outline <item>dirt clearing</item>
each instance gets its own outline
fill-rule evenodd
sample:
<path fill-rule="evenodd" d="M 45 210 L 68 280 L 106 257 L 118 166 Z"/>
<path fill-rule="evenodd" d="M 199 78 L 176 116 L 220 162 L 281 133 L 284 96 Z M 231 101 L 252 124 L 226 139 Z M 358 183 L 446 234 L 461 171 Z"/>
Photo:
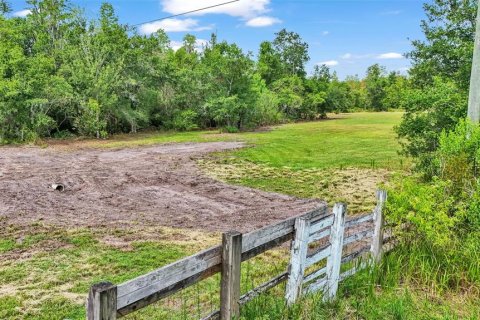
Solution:
<path fill-rule="evenodd" d="M 197 168 L 196 161 L 207 153 L 244 147 L 238 142 L 200 143 L 173 144 L 115 150 L 102 150 L 94 149 L 67 151 L 53 148 L 9 147 L 0 148 L 0 216 L 6 223 L 19 224 L 30 224 L 38 221 L 67 227 L 132 226 L 138 227 L 155 225 L 213 231 L 223 231 L 231 229 L 246 231 L 255 229 L 313 209 L 322 202 L 314 200 L 306 200 L 244 187 L 228 185 L 208 177 Z M 65 192 L 54 191 L 50 186 L 55 183 L 65 184 Z"/>

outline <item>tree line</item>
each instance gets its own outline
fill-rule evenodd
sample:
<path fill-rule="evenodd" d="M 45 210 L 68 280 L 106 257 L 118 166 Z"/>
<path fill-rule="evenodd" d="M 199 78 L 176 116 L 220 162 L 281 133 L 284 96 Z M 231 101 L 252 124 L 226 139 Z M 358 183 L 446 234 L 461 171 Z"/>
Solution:
<path fill-rule="evenodd" d="M 184 37 L 182 47 L 174 51 L 165 32 L 160 30 L 148 36 L 139 34 L 136 29 L 120 23 L 111 4 L 103 2 L 97 19 L 88 19 L 80 8 L 73 5 L 67 0 L 27 0 L 29 13 L 25 18 L 12 17 L 9 2 L 0 0 L 0 143 L 30 141 L 43 137 L 67 137 L 73 135 L 103 137 L 118 132 L 134 132 L 146 128 L 189 130 L 200 128 L 219 128 L 231 132 L 288 121 L 317 119 L 326 117 L 326 112 L 345 112 L 360 109 L 380 111 L 398 107 L 398 88 L 406 85 L 407 79 L 395 73 L 388 74 L 383 67 L 376 65 L 369 68 L 365 78 L 350 77 L 342 81 L 324 65 L 315 67 L 313 74 L 307 75 L 306 64 L 309 60 L 308 45 L 298 34 L 284 29 L 275 34 L 274 40 L 261 43 L 256 59 L 251 52 L 245 52 L 237 44 L 219 41 L 214 33 L 209 41 L 199 49 L 195 36 L 189 34 Z"/>

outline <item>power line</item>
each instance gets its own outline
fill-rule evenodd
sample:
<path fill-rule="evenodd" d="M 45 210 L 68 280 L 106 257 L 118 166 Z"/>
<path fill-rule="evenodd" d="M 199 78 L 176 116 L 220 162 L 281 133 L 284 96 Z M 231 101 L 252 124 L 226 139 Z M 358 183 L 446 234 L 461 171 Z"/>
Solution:
<path fill-rule="evenodd" d="M 188 14 L 192 13 L 209 9 L 221 6 L 232 3 L 240 1 L 241 0 L 232 0 L 234 1 L 230 1 L 222 3 L 215 5 L 210 6 L 197 9 L 190 11 L 161 18 L 145 22 L 139 23 L 131 26 L 135 27 L 143 24 L 150 23 L 163 20 Z"/>

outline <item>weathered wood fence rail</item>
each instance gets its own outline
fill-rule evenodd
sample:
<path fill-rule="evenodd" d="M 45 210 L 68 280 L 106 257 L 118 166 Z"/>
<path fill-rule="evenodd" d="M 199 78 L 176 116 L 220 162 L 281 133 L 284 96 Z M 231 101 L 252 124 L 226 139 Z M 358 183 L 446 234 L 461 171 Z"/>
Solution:
<path fill-rule="evenodd" d="M 230 319 L 238 316 L 240 307 L 257 296 L 283 282 L 287 281 L 285 297 L 288 304 L 294 303 L 301 295 L 322 290 L 324 299 L 329 300 L 335 297 L 339 282 L 367 265 L 366 260 L 361 261 L 345 272 L 341 273 L 341 266 L 363 256 L 370 252 L 370 263 L 381 260 L 383 242 L 383 222 L 382 209 L 386 200 L 386 191 L 377 191 L 377 205 L 372 213 L 347 219 L 346 214 L 347 210 L 345 204 L 336 204 L 330 214 L 326 205 L 322 206 L 310 212 L 246 234 L 231 231 L 223 234 L 222 244 L 208 249 L 118 285 L 105 282 L 93 285 L 90 290 L 87 302 L 87 320 L 107 320 L 119 318 L 169 296 L 217 273 L 221 272 L 220 296 L 220 309 L 208 315 L 203 319 Z M 245 294 L 240 296 L 240 279 L 241 263 L 271 249 L 279 246 L 292 239 L 290 261 L 288 270 Z M 355 243 L 365 242 L 369 238 L 369 242 L 344 255 L 344 248 Z M 305 275 L 307 270 L 315 269 L 316 265 L 323 266 Z"/>

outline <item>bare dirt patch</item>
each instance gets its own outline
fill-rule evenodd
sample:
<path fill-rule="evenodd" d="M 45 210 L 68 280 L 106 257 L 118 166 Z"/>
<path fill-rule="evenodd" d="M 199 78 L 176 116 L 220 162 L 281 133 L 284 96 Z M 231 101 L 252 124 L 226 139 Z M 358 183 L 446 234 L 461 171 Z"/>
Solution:
<path fill-rule="evenodd" d="M 243 147 L 241 142 L 212 142 L 162 145 L 114 150 L 95 150 L 91 149 L 68 151 L 55 148 L 11 147 L 0 148 L 0 217 L 8 224 L 30 224 L 41 220 L 45 223 L 69 227 L 127 226 L 138 227 L 155 225 L 212 231 L 222 231 L 230 229 L 248 231 L 312 209 L 322 202 L 315 200 L 305 200 L 279 194 L 238 186 L 229 185 L 206 176 L 196 167 L 196 160 L 207 153 Z M 55 191 L 49 186 L 54 183 L 65 184 L 65 192 Z"/>

